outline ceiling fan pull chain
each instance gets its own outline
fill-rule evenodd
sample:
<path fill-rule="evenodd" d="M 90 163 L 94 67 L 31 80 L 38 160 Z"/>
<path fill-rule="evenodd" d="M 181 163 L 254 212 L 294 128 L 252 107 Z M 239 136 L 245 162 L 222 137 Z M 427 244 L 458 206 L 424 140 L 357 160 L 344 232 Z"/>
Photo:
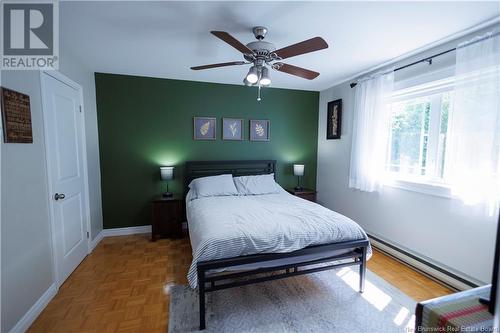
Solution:
<path fill-rule="evenodd" d="M 258 94 L 257 101 L 259 101 L 260 103 L 261 99 L 261 85 L 258 85 Z"/>

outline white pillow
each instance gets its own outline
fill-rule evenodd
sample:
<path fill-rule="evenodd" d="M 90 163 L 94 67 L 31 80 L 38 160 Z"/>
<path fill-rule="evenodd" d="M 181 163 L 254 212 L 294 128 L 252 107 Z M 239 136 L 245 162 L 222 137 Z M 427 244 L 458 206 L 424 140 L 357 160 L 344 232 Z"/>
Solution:
<path fill-rule="evenodd" d="M 195 179 L 189 184 L 189 188 L 193 190 L 196 194 L 197 198 L 203 197 L 218 196 L 223 196 L 238 195 L 238 192 L 233 181 L 233 178 L 231 174 L 226 174 L 222 175 L 203 177 Z"/>
<path fill-rule="evenodd" d="M 235 177 L 234 182 L 238 191 L 240 195 L 254 195 L 265 194 L 280 193 L 280 189 L 279 185 L 275 182 L 274 178 L 274 174 L 267 174 L 263 175 L 247 176 Z"/>

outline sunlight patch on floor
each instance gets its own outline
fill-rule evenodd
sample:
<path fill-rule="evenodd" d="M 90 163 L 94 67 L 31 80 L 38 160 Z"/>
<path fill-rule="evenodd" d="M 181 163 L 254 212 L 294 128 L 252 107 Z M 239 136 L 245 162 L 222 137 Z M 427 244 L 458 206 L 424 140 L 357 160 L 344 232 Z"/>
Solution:
<path fill-rule="evenodd" d="M 392 297 L 388 295 L 372 283 L 366 278 L 365 285 L 365 290 L 362 296 L 365 299 L 377 309 L 377 310 L 381 311 L 392 301 Z M 359 292 L 359 274 L 353 271 L 349 268 L 343 268 L 336 274 L 353 289 Z"/>
<path fill-rule="evenodd" d="M 404 321 L 410 313 L 410 312 L 406 307 L 402 307 L 394 319 L 394 321 L 393 321 L 397 326 L 401 326 L 402 325 Z"/>
<path fill-rule="evenodd" d="M 405 332 L 414 332 L 415 328 L 415 319 L 416 319 L 415 315 L 412 315 L 407 324 L 405 328 Z"/>

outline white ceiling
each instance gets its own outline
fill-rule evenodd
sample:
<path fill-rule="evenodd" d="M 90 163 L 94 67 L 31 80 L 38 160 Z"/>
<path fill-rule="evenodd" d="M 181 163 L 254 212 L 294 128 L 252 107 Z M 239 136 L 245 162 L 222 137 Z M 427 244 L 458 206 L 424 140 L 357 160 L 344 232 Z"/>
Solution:
<path fill-rule="evenodd" d="M 230 61 L 243 60 L 239 52 L 210 34 L 210 30 L 222 30 L 228 32 L 245 44 L 254 40 L 251 28 L 257 25 L 267 26 L 269 30 L 266 40 L 272 42 L 279 48 L 316 36 L 322 36 L 329 45 L 328 49 L 288 59 L 284 62 L 321 72 L 321 76 L 311 81 L 278 72 L 272 71 L 272 86 L 277 87 L 310 90 L 324 90 L 340 80 L 465 29 L 500 15 L 500 2 L 313 2 L 119 2 L 63 2 L 60 6 L 60 30 L 62 47 L 69 47 L 92 71 L 222 83 L 241 84 L 249 65 L 194 71 L 190 70 L 191 66 Z"/>

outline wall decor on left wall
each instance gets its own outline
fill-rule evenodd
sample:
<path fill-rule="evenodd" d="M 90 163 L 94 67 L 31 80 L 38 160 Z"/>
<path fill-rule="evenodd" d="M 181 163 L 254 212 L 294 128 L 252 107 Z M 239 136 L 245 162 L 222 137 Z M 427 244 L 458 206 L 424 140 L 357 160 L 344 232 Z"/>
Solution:
<path fill-rule="evenodd" d="M 194 132 L 193 136 L 194 140 L 216 140 L 216 117 L 194 117 L 193 122 L 193 128 Z"/>
<path fill-rule="evenodd" d="M 4 132 L 4 143 L 33 143 L 32 124 L 30 104 L 30 96 L 13 90 L 2 87 L 0 87 L 0 94 L 2 117 Z"/>

